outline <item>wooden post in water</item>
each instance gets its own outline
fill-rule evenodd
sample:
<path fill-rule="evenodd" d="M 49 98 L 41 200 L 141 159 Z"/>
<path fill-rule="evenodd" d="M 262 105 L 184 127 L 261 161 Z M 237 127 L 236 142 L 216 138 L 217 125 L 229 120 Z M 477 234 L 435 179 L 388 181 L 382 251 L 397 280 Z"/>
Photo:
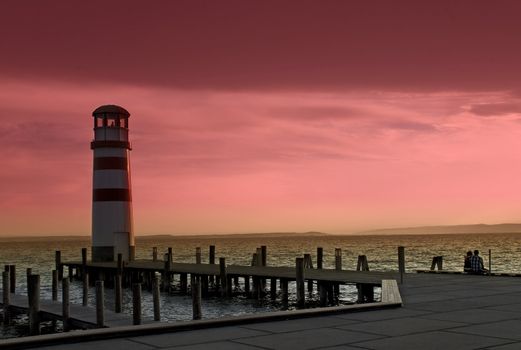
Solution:
<path fill-rule="evenodd" d="M 399 246 L 398 249 L 398 267 L 400 275 L 400 283 L 403 284 L 403 279 L 405 271 L 405 247 L 401 246 Z"/>
<path fill-rule="evenodd" d="M 29 278 L 32 274 L 32 268 L 27 268 L 26 270 L 26 274 L 27 290 L 28 295 L 30 292 L 30 287 L 31 287 L 29 283 Z"/>
<path fill-rule="evenodd" d="M 267 266 L 267 247 L 266 245 L 262 245 L 261 248 L 261 260 L 262 266 Z"/>
<path fill-rule="evenodd" d="M 86 269 L 84 269 L 82 273 L 82 305 L 84 306 L 88 306 L 89 283 L 89 275 L 86 271 Z"/>
<path fill-rule="evenodd" d="M 438 256 L 437 259 L 438 257 L 437 263 L 437 267 L 439 271 L 443 270 L 443 256 Z"/>
<path fill-rule="evenodd" d="M 154 321 L 160 321 L 160 292 L 159 279 L 157 275 L 154 275 L 152 282 L 153 303 L 154 315 Z"/>
<path fill-rule="evenodd" d="M 114 287 L 115 299 L 114 297 L 115 303 L 115 312 L 117 313 L 121 313 L 122 311 L 122 275 L 118 274 L 117 273 L 114 277 Z"/>
<path fill-rule="evenodd" d="M 313 269 L 313 264 L 311 256 L 311 254 L 304 254 L 304 268 Z M 311 279 L 309 279 L 307 283 L 307 289 L 309 294 L 312 294 L 313 290 L 313 280 Z"/>
<path fill-rule="evenodd" d="M 122 254 L 120 253 L 118 253 L 117 258 L 117 274 L 121 275 L 123 274 L 123 270 L 124 266 Z"/>
<path fill-rule="evenodd" d="M 141 283 L 134 283 L 133 286 L 133 325 L 140 325 L 142 321 L 141 312 L 141 300 L 142 296 Z"/>
<path fill-rule="evenodd" d="M 70 264 L 68 267 L 68 278 L 71 282 L 73 279 L 73 268 Z"/>
<path fill-rule="evenodd" d="M 70 282 L 67 278 L 62 281 L 62 313 L 63 327 L 65 332 L 69 331 L 70 327 L 69 323 L 70 313 L 70 295 L 69 297 Z"/>
<path fill-rule="evenodd" d="M 215 245 L 210 245 L 209 248 L 209 264 L 215 264 Z M 209 279 L 210 284 L 214 284 L 214 276 L 210 274 Z"/>
<path fill-rule="evenodd" d="M 288 280 L 284 278 L 281 278 L 280 282 L 281 286 L 281 297 L 283 304 L 287 306 L 288 302 Z"/>
<path fill-rule="evenodd" d="M 3 271 L 2 274 L 2 279 L 3 305 L 3 320 L 5 325 L 8 325 L 10 321 L 10 315 L 9 311 L 10 305 L 10 275 L 9 271 Z"/>
<path fill-rule="evenodd" d="M 270 298 L 273 300 L 277 299 L 276 298 L 277 292 L 277 288 L 276 284 L 277 280 L 276 278 L 271 278 L 270 281 Z"/>
<path fill-rule="evenodd" d="M 341 248 L 336 248 L 335 251 L 335 268 L 337 271 L 341 271 L 342 269 L 342 252 Z M 339 283 L 334 283 L 333 285 L 334 293 L 335 297 L 338 297 L 340 293 L 340 287 Z"/>
<path fill-rule="evenodd" d="M 489 272 L 490 277 L 492 274 L 492 262 L 491 249 L 488 250 L 489 258 L 488 264 L 489 270 L 488 268 Z"/>
<path fill-rule="evenodd" d="M 10 293 L 12 293 L 14 294 L 16 290 L 16 265 L 9 265 L 10 284 Z"/>
<path fill-rule="evenodd" d="M 338 270 L 342 270 L 342 252 L 341 248 L 335 248 L 335 269 Z"/>
<path fill-rule="evenodd" d="M 87 248 L 83 248 L 81 249 L 82 261 L 82 270 L 81 272 L 82 276 L 87 273 Z"/>
<path fill-rule="evenodd" d="M 320 306 L 324 307 L 327 306 L 327 290 L 326 286 L 324 282 L 318 281 L 318 287 L 320 299 Z"/>
<path fill-rule="evenodd" d="M 165 263 L 164 273 L 165 275 L 164 290 L 166 291 L 170 291 L 171 279 L 171 266 L 173 254 L 172 253 L 172 249 L 173 248 L 169 247 Z"/>
<path fill-rule="evenodd" d="M 61 263 L 61 251 L 55 251 L 55 268 L 58 272 L 58 278 L 60 282 L 63 278 L 63 266 Z"/>
<path fill-rule="evenodd" d="M 170 262 L 170 264 L 173 260 L 173 251 L 172 247 L 168 247 L 168 259 Z"/>
<path fill-rule="evenodd" d="M 296 285 L 297 303 L 297 307 L 299 308 L 303 308 L 305 304 L 305 299 L 304 266 L 304 259 L 302 258 L 296 258 Z"/>
<path fill-rule="evenodd" d="M 201 248 L 202 247 L 196 247 L 196 264 L 200 264 L 202 263 Z"/>
<path fill-rule="evenodd" d="M 104 282 L 99 280 L 95 282 L 96 290 L 96 319 L 97 327 L 100 328 L 104 327 Z"/>
<path fill-rule="evenodd" d="M 318 247 L 317 250 L 317 269 L 322 269 L 323 267 L 323 249 L 322 247 Z"/>
<path fill-rule="evenodd" d="M 250 277 L 248 276 L 244 276 L 244 289 L 245 293 L 247 296 L 248 298 L 250 295 Z"/>
<path fill-rule="evenodd" d="M 185 294 L 187 293 L 188 287 L 188 282 L 187 273 L 180 273 L 180 291 Z"/>
<path fill-rule="evenodd" d="M 191 276 L 192 296 L 193 316 L 193 320 L 200 320 L 202 316 L 201 301 L 201 285 L 200 281 L 199 276 L 193 275 Z"/>
<path fill-rule="evenodd" d="M 40 305 L 40 275 L 31 275 L 28 282 L 30 286 L 29 291 L 28 299 L 29 311 L 29 321 L 30 335 L 40 335 L 40 321 L 39 317 Z"/>
<path fill-rule="evenodd" d="M 58 297 L 58 271 L 56 270 L 52 270 L 52 299 L 53 301 L 57 301 Z"/>
<path fill-rule="evenodd" d="M 220 273 L 221 294 L 223 296 L 230 296 L 228 295 L 227 294 L 228 290 L 227 283 L 226 262 L 224 257 L 219 257 Z"/>
<path fill-rule="evenodd" d="M 152 254 L 152 258 L 154 262 L 157 261 L 158 257 L 158 249 L 157 247 L 153 247 Z"/>

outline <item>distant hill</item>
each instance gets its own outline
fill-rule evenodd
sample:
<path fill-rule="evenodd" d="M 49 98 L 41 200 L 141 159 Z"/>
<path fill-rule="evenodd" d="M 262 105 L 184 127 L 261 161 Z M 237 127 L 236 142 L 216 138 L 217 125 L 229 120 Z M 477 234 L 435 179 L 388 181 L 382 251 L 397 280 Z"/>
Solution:
<path fill-rule="evenodd" d="M 160 239 L 172 239 L 201 238 L 201 239 L 208 238 L 215 238 L 213 237 L 222 238 L 261 238 L 284 237 L 300 237 L 323 236 L 330 234 L 319 232 L 311 231 L 309 232 L 278 232 L 256 233 L 244 233 L 222 234 L 202 234 L 168 235 L 137 235 L 136 238 L 137 240 Z"/>
<path fill-rule="evenodd" d="M 493 233 L 521 233 L 521 224 L 511 223 L 506 223 L 504 224 L 497 224 L 491 225 L 483 224 L 461 225 L 435 226 L 408 227 L 402 228 L 395 228 L 371 230 L 353 233 L 353 235 L 404 235 L 427 234 L 459 234 L 474 233 L 478 234 Z"/>

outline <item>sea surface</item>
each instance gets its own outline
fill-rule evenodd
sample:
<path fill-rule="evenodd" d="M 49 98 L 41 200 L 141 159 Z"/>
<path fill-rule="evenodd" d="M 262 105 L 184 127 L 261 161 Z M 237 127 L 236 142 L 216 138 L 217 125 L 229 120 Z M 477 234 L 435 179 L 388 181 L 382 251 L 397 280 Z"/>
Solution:
<path fill-rule="evenodd" d="M 136 237 L 136 259 L 151 259 L 153 247 L 158 247 L 160 255 L 173 247 L 173 262 L 195 262 L 195 247 L 202 247 L 202 263 L 208 263 L 208 246 L 216 245 L 216 258 L 225 256 L 227 264 L 250 265 L 252 256 L 258 246 L 267 245 L 267 264 L 273 266 L 294 266 L 296 257 L 301 257 L 306 253 L 310 253 L 315 263 L 317 246 L 324 248 L 324 268 L 334 268 L 334 248 L 342 248 L 343 269 L 356 269 L 357 255 L 367 255 L 370 270 L 388 271 L 397 269 L 397 246 L 406 247 L 406 270 L 411 273 L 417 269 L 429 269 L 433 256 L 444 256 L 444 270 L 462 270 L 464 255 L 469 250 L 479 249 L 488 268 L 490 248 L 492 259 L 492 269 L 496 272 L 521 272 L 521 234 L 517 233 L 489 234 L 416 235 L 368 236 L 350 236 L 332 235 L 263 237 L 242 235 L 219 237 L 178 237 L 172 236 Z M 17 272 L 17 293 L 26 294 L 26 268 L 32 268 L 32 273 L 41 275 L 41 297 L 51 299 L 51 272 L 54 267 L 55 250 L 62 250 L 62 261 L 81 260 L 81 248 L 90 246 L 89 238 L 63 238 L 52 237 L 35 239 L 0 238 L 0 265 L 15 264 Z M 227 300 L 216 298 L 202 299 L 203 319 L 282 309 L 282 305 L 267 298 L 257 301 L 240 296 Z M 171 322 L 190 320 L 192 316 L 191 296 L 161 293 L 161 310 L 163 320 Z M 26 334 L 26 318 L 19 315 L 13 326 L 1 328 L 0 338 L 19 336 Z M 342 287 L 340 304 L 356 303 L 356 287 L 349 285 Z M 71 285 L 71 303 L 82 304 L 81 283 L 74 281 Z M 152 296 L 144 290 L 143 311 L 145 317 L 152 317 Z M 127 290 L 124 299 L 124 312 L 131 314 L 131 295 Z M 106 308 L 113 309 L 113 291 L 106 289 Z M 290 310 L 295 299 L 294 286 L 290 284 Z M 94 289 L 91 287 L 89 304 L 94 305 Z M 310 299 L 310 307 L 319 298 L 315 293 Z M 44 332 L 53 332 L 51 325 L 45 325 Z"/>

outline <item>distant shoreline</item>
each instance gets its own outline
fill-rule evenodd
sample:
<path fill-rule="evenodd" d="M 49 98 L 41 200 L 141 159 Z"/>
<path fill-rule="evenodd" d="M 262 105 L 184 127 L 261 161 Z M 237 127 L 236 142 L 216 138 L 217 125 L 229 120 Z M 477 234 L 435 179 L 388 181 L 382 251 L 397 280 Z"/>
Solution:
<path fill-rule="evenodd" d="M 343 234 L 334 234 L 315 231 L 305 232 L 278 232 L 256 233 L 201 234 L 182 234 L 136 235 L 136 241 L 154 239 L 158 240 L 175 239 L 186 239 L 237 238 L 268 238 L 309 237 L 362 236 L 403 236 L 426 235 L 434 235 L 499 234 L 521 234 L 521 224 L 515 224 L 514 223 L 489 225 L 484 224 L 464 225 L 432 226 L 410 227 L 379 229 Z M 0 237 L 0 242 L 11 241 L 26 241 L 59 240 L 71 241 L 80 240 L 90 240 L 90 235 L 49 235 L 43 236 L 31 235 L 29 236 L 10 236 Z"/>

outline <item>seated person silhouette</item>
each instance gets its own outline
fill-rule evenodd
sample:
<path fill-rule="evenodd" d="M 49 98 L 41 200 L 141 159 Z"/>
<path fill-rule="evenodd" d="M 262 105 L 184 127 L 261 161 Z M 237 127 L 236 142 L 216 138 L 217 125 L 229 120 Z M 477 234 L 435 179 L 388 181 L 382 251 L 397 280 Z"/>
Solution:
<path fill-rule="evenodd" d="M 483 260 L 479 255 L 479 251 L 478 250 L 474 250 L 474 256 L 473 254 L 470 258 L 471 271 L 470 272 L 474 274 L 482 274 L 486 272 L 487 271 L 484 267 Z"/>

